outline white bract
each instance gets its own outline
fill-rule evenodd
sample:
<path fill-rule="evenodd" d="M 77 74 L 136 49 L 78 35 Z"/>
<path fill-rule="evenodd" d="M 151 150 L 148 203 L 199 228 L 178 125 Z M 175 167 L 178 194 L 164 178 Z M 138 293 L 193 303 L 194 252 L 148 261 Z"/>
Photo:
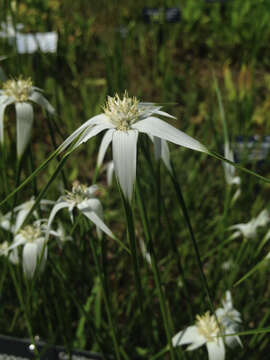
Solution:
<path fill-rule="evenodd" d="M 66 191 L 66 195 L 60 197 L 54 206 L 49 217 L 48 224 L 48 232 L 57 213 L 62 209 L 67 208 L 69 212 L 72 223 L 73 221 L 73 211 L 76 207 L 79 211 L 96 225 L 98 234 L 100 237 L 100 229 L 109 236 L 114 238 L 114 236 L 110 229 L 107 227 L 103 221 L 103 209 L 100 201 L 96 197 L 98 191 L 98 187 L 99 186 L 95 185 L 88 187 L 79 183 L 80 182 L 74 182 L 71 192 Z"/>
<path fill-rule="evenodd" d="M 64 227 L 62 224 L 62 223 L 59 222 L 56 230 L 50 230 L 50 235 L 56 237 L 57 241 L 58 239 L 58 243 L 60 247 L 61 249 L 63 245 L 66 241 L 71 241 L 74 239 L 71 236 L 67 235 L 66 234 Z"/>
<path fill-rule="evenodd" d="M 35 202 L 35 198 L 33 196 L 31 199 L 27 201 L 22 204 L 15 207 L 13 211 L 8 212 L 7 214 L 3 215 L 0 216 L 0 227 L 15 234 L 16 234 L 22 225 L 27 216 Z M 45 210 L 47 205 L 51 205 L 55 202 L 49 200 L 43 199 L 39 202 L 41 209 Z M 36 210 L 33 212 L 33 216 L 37 219 L 38 218 L 38 214 Z M 13 217 L 14 219 L 14 224 L 12 221 Z"/>
<path fill-rule="evenodd" d="M 113 161 L 111 161 L 106 164 L 106 175 L 107 185 L 110 186 L 112 185 L 114 169 L 114 165 Z"/>
<path fill-rule="evenodd" d="M 264 226 L 268 224 L 270 219 L 269 215 L 269 211 L 266 209 L 262 210 L 257 217 L 252 219 L 247 223 L 243 223 L 237 224 L 234 225 L 229 227 L 230 230 L 235 230 L 232 236 L 232 238 L 236 238 L 242 235 L 243 235 L 243 237 L 247 239 L 251 239 L 256 237 L 258 228 Z"/>
<path fill-rule="evenodd" d="M 38 263 L 40 272 L 44 269 L 47 257 L 47 241 L 45 237 L 47 230 L 46 221 L 42 220 L 36 220 L 32 225 L 28 225 L 22 228 L 15 236 L 12 244 L 5 251 L 14 250 L 22 245 L 23 246 L 22 257 L 22 263 L 24 272 L 27 278 L 33 278 Z"/>
<path fill-rule="evenodd" d="M 190 344 L 187 348 L 188 351 L 194 350 L 201 346 L 206 345 L 208 353 L 209 360 L 225 360 L 225 346 L 222 337 L 220 337 L 220 331 L 219 326 L 214 316 L 215 315 L 210 315 L 210 312 L 206 312 L 205 314 L 201 316 L 197 315 L 195 325 L 187 327 L 185 330 L 179 332 L 172 338 L 172 342 L 173 346 L 177 346 Z"/>
<path fill-rule="evenodd" d="M 0 142 L 2 146 L 4 143 L 4 115 L 6 107 L 15 103 L 16 117 L 17 145 L 17 154 L 20 159 L 22 156 L 29 142 L 31 135 L 33 120 L 33 107 L 32 103 L 36 103 L 45 109 L 49 114 L 53 115 L 56 111 L 54 109 L 42 94 L 41 89 L 34 87 L 30 78 L 24 79 L 20 77 L 18 80 L 9 80 L 4 83 L 3 87 L 0 91 Z"/>
<path fill-rule="evenodd" d="M 172 339 L 173 346 L 188 345 L 187 350 L 189 351 L 197 349 L 201 346 L 206 345 L 208 353 L 209 360 L 225 360 L 225 344 L 231 347 L 235 345 L 237 341 L 242 346 L 239 336 L 235 335 L 230 335 L 238 331 L 241 320 L 241 316 L 239 312 L 233 308 L 232 302 L 231 293 L 227 290 L 225 299 L 222 303 L 223 307 L 216 310 L 216 317 L 208 311 L 202 316 L 197 315 L 195 325 L 187 327 L 186 329 L 176 334 Z"/>
<path fill-rule="evenodd" d="M 170 168 L 168 150 L 164 141 L 168 141 L 191 149 L 203 152 L 207 152 L 206 147 L 196 140 L 179 130 L 160 119 L 156 116 L 162 116 L 172 118 L 172 116 L 160 110 L 162 106 L 157 106 L 152 103 L 141 103 L 135 97 L 131 98 L 126 92 L 122 99 L 117 95 L 114 97 L 109 97 L 104 108 L 104 113 L 93 117 L 87 121 L 67 138 L 59 148 L 59 152 L 64 150 L 76 139 L 73 149 L 79 146 L 101 132 L 107 130 L 102 140 L 99 151 L 98 160 L 98 164 L 101 164 L 110 143 L 112 143 L 113 160 L 116 175 L 124 195 L 130 201 L 131 201 L 136 174 L 137 145 L 138 133 L 147 133 L 153 140 L 156 145 L 156 157 L 162 157 L 167 167 Z"/>
<path fill-rule="evenodd" d="M 143 239 L 141 238 L 140 237 L 139 242 L 140 248 L 143 256 L 146 261 L 151 267 L 152 264 L 151 257 L 150 253 L 147 250 L 146 245 Z"/>
<path fill-rule="evenodd" d="M 226 291 L 225 300 L 222 301 L 222 303 L 223 307 L 216 310 L 216 315 L 218 319 L 224 330 L 225 334 L 226 335 L 235 333 L 239 331 L 239 328 L 242 321 L 240 312 L 239 312 L 235 309 L 233 307 L 232 299 L 230 291 Z M 237 341 L 242 347 L 242 343 L 239 336 L 235 335 L 230 335 L 232 336 L 225 336 L 224 338 L 225 342 L 228 346 L 233 347 L 236 343 Z"/>

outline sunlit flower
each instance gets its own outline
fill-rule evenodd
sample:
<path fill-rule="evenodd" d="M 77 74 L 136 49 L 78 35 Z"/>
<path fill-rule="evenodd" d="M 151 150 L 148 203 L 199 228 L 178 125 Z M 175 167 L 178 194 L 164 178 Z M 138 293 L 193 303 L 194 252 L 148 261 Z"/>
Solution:
<path fill-rule="evenodd" d="M 4 115 L 6 107 L 12 104 L 15 104 L 17 133 L 17 154 L 19 158 L 22 156 L 29 142 L 31 135 L 33 120 L 33 107 L 32 103 L 36 103 L 45 109 L 50 114 L 54 114 L 55 110 L 41 93 L 42 90 L 34 86 L 30 78 L 26 79 L 21 77 L 16 80 L 14 79 L 6 81 L 3 85 L 3 87 L 0 91 L 0 142 L 3 146 L 4 140 Z"/>
<path fill-rule="evenodd" d="M 197 315 L 195 325 L 187 327 L 185 330 L 179 332 L 172 338 L 172 342 L 173 346 L 177 346 L 190 344 L 187 348 L 188 351 L 195 350 L 201 346 L 206 345 L 208 353 L 209 360 L 225 360 L 225 346 L 222 338 L 220 335 L 220 331 L 219 326 L 214 316 L 207 312 L 201 316 Z"/>
<path fill-rule="evenodd" d="M 100 235 L 100 229 L 109 236 L 114 237 L 111 231 L 105 224 L 103 221 L 103 209 L 100 201 L 96 198 L 98 190 L 98 186 L 94 185 L 89 187 L 83 185 L 76 181 L 73 185 L 71 192 L 67 191 L 66 194 L 60 197 L 54 206 L 49 217 L 48 224 L 48 229 L 50 229 L 53 221 L 57 213 L 62 209 L 67 208 L 69 212 L 72 223 L 73 221 L 73 211 L 75 207 L 85 216 L 95 224 L 97 228 L 98 235 Z"/>
<path fill-rule="evenodd" d="M 63 151 L 76 139 L 73 150 L 102 131 L 107 130 L 102 140 L 99 151 L 99 159 L 103 159 L 110 143 L 112 143 L 113 160 L 116 175 L 124 195 L 131 202 L 136 173 L 137 145 L 138 133 L 146 133 L 156 141 L 161 139 L 195 150 L 203 152 L 207 152 L 207 150 L 201 143 L 160 119 L 156 116 L 172 117 L 172 116 L 160 110 L 162 106 L 157 106 L 152 103 L 141 103 L 135 97 L 130 98 L 126 91 L 122 99 L 117 95 L 114 97 L 108 97 L 103 113 L 92 118 L 87 121 L 67 138 L 58 150 Z M 159 154 L 162 154 L 162 146 L 160 143 L 159 150 Z"/>
<path fill-rule="evenodd" d="M 270 219 L 269 212 L 267 209 L 262 210 L 257 217 L 252 219 L 247 223 L 243 223 L 237 224 L 234 225 L 229 227 L 230 230 L 235 230 L 232 236 L 232 238 L 236 238 L 242 235 L 243 237 L 247 239 L 251 239 L 256 237 L 258 228 L 264 226 L 268 224 Z"/>
<path fill-rule="evenodd" d="M 226 291 L 225 299 L 222 302 L 223 307 L 216 310 L 216 315 L 218 319 L 224 330 L 225 334 L 226 335 L 235 333 L 239 331 L 240 325 L 242 321 L 240 312 L 233 308 L 231 293 L 230 291 Z M 230 335 L 232 336 L 224 336 L 224 340 L 227 345 L 231 347 L 232 347 L 237 343 L 239 343 L 242 347 L 242 343 L 239 336 L 235 335 Z"/>

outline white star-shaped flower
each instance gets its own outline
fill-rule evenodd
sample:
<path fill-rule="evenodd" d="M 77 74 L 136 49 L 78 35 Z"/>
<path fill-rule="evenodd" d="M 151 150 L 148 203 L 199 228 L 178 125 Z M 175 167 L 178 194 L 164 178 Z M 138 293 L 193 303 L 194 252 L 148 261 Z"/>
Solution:
<path fill-rule="evenodd" d="M 22 257 L 22 263 L 24 272 L 27 278 L 32 278 L 36 270 L 37 265 L 39 264 L 39 270 L 43 271 L 46 263 L 47 255 L 47 241 L 46 237 L 47 231 L 47 220 L 37 220 L 31 225 L 27 225 L 20 229 L 15 236 L 12 244 L 5 251 L 16 250 L 19 246 L 23 246 Z"/>
<path fill-rule="evenodd" d="M 201 346 L 206 345 L 208 353 L 209 360 L 225 360 L 225 346 L 222 337 L 220 337 L 220 330 L 217 322 L 214 315 L 210 315 L 210 312 L 207 312 L 202 316 L 197 315 L 195 325 L 187 327 L 185 330 L 179 332 L 172 338 L 172 342 L 173 346 L 177 346 L 190 344 L 187 348 L 188 351 L 195 350 Z"/>
<path fill-rule="evenodd" d="M 59 152 L 64 150 L 76 139 L 73 150 L 101 132 L 107 130 L 101 142 L 99 153 L 99 163 L 101 163 L 110 143 L 112 143 L 113 160 L 116 175 L 124 195 L 131 202 L 136 173 L 137 145 L 138 133 L 146 133 L 151 137 L 156 145 L 156 156 L 162 157 L 168 169 L 170 166 L 168 158 L 165 162 L 165 158 L 168 154 L 164 141 L 168 141 L 191 149 L 203 152 L 207 152 L 207 148 L 199 142 L 188 135 L 158 118 L 160 116 L 173 118 L 172 116 L 160 110 L 162 106 L 157 106 L 152 103 L 141 103 L 135 98 L 130 98 L 126 92 L 122 99 L 117 95 L 114 97 L 108 97 L 106 105 L 102 114 L 95 116 L 87 121 L 65 140 L 59 148 Z"/>
<path fill-rule="evenodd" d="M 71 192 L 66 191 L 66 195 L 61 196 L 56 203 L 53 208 L 49 217 L 48 224 L 48 232 L 51 227 L 51 225 L 57 213 L 62 209 L 67 208 L 69 212 L 72 223 L 73 221 L 73 211 L 75 207 L 85 216 L 95 224 L 97 228 L 98 235 L 100 236 L 100 229 L 109 236 L 113 238 L 114 236 L 110 229 L 107 227 L 103 221 L 103 209 L 100 201 L 96 198 L 98 189 L 97 185 L 89 186 L 83 185 L 76 181 L 73 185 Z"/>
<path fill-rule="evenodd" d="M 242 343 L 238 335 L 232 335 L 238 331 L 241 321 L 241 315 L 237 310 L 233 308 L 232 299 L 230 291 L 227 291 L 225 298 L 222 303 L 223 307 L 216 310 L 215 315 L 210 315 L 209 310 L 202 316 L 197 315 L 195 325 L 187 327 L 186 329 L 176 334 L 172 339 L 173 346 L 188 345 L 187 350 L 189 351 L 197 349 L 201 346 L 206 345 L 208 353 L 209 360 L 225 360 L 225 344 L 232 347 L 237 343 L 242 346 Z"/>
<path fill-rule="evenodd" d="M 18 80 L 9 80 L 4 83 L 3 87 L 0 91 L 0 142 L 3 147 L 4 141 L 4 115 L 6 107 L 15 103 L 16 117 L 17 145 L 17 156 L 21 158 L 29 142 L 31 135 L 34 114 L 33 111 L 33 107 L 32 103 L 36 103 L 45 109 L 50 114 L 54 114 L 55 110 L 54 109 L 42 94 L 42 90 L 34 86 L 30 78 L 24 79 L 20 77 Z"/>

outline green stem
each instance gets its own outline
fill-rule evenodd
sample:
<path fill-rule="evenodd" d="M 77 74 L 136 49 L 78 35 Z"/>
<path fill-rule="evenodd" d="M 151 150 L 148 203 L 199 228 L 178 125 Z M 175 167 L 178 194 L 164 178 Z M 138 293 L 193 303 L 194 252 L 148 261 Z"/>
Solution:
<path fill-rule="evenodd" d="M 3 192 L 6 197 L 9 192 L 9 190 L 7 176 L 7 167 L 6 150 L 4 144 L 2 144 L 1 147 L 1 160 L 0 158 L 1 166 L 1 171 L 3 187 Z"/>
<path fill-rule="evenodd" d="M 182 210 L 186 224 L 188 228 L 192 242 L 196 257 L 197 263 L 199 268 L 200 274 L 204 289 L 208 299 L 210 307 L 212 313 L 215 314 L 214 306 L 213 305 L 210 294 L 210 291 L 206 277 L 203 270 L 203 266 L 199 250 L 193 229 L 191 223 L 188 212 L 180 186 L 178 182 L 173 164 L 172 165 L 172 173 L 170 173 L 171 179 L 173 183 L 177 197 L 178 202 Z"/>
<path fill-rule="evenodd" d="M 69 155 L 68 154 L 64 156 L 59 163 L 56 169 L 45 186 L 43 188 L 39 194 L 36 198 L 36 200 L 34 204 L 30 210 L 23 223 L 21 227 L 25 226 L 29 220 L 32 214 L 37 207 L 40 202 L 40 200 L 44 197 L 50 186 L 53 182 L 61 170 L 65 163 L 68 158 Z"/>
<path fill-rule="evenodd" d="M 30 170 L 32 174 L 34 170 L 34 162 L 32 150 L 31 144 L 30 143 L 29 150 L 29 156 Z M 33 191 L 35 198 L 37 195 L 38 191 L 36 178 L 33 178 L 32 183 L 33 187 Z M 16 183 L 16 187 L 18 186 Z"/>
<path fill-rule="evenodd" d="M 226 162 L 231 165 L 238 169 L 243 171 L 249 174 L 254 176 L 260 180 L 266 183 L 270 183 L 270 179 L 268 179 L 258 174 L 253 171 L 246 168 L 238 164 L 227 159 L 214 151 L 209 151 L 208 149 L 207 154 L 219 160 Z"/>
<path fill-rule="evenodd" d="M 160 275 L 158 267 L 151 234 L 149 227 L 149 224 L 143 199 L 141 195 L 141 191 L 140 184 L 139 180 L 137 180 L 136 189 L 137 201 L 143 224 L 144 231 L 147 241 L 147 243 L 151 258 L 151 262 L 154 276 L 155 283 L 157 288 L 160 305 L 163 321 L 170 352 L 171 359 L 175 359 L 175 355 L 174 350 L 171 339 L 172 339 L 172 335 L 168 319 L 169 319 L 168 310 L 166 303 L 165 296 L 162 287 Z"/>
<path fill-rule="evenodd" d="M 52 142 L 53 145 L 55 150 L 57 149 L 57 146 L 53 129 L 51 122 L 50 116 L 48 114 L 46 118 L 49 131 Z M 63 183 L 65 188 L 67 189 L 68 187 L 68 183 L 63 169 L 62 168 L 61 172 Z M 58 156 L 57 155 L 57 159 L 60 163 L 60 160 Z"/>
<path fill-rule="evenodd" d="M 169 212 L 166 208 L 164 199 L 162 197 L 161 206 L 162 204 L 162 209 L 165 215 L 169 233 L 169 238 L 172 250 L 173 253 L 176 258 L 177 267 L 180 275 L 181 275 L 183 283 L 184 300 L 186 301 L 189 317 L 192 322 L 194 317 L 192 313 L 192 308 L 190 305 L 190 298 L 188 288 L 186 283 L 186 279 L 184 271 L 182 265 L 178 247 L 177 246 L 175 239 L 175 237 L 172 232 L 169 216 Z"/>
<path fill-rule="evenodd" d="M 139 263 L 138 259 L 136 243 L 136 239 L 134 223 L 133 212 L 132 207 L 128 200 L 124 197 L 124 194 L 123 194 L 119 184 L 118 185 L 120 194 L 121 194 L 122 201 L 125 212 L 126 221 L 127 227 L 127 234 L 130 246 L 131 253 L 132 257 L 133 266 L 135 279 L 135 282 L 138 298 L 141 313 L 142 317 L 144 312 L 143 309 L 144 309 L 143 302 L 143 294 L 140 275 L 139 268 Z"/>
<path fill-rule="evenodd" d="M 107 285 L 103 274 L 102 271 L 98 257 L 96 246 L 95 242 L 94 244 L 94 240 L 93 238 L 89 240 L 92 252 L 95 264 L 101 283 L 104 297 L 104 301 L 107 314 L 111 331 L 112 338 L 116 357 L 119 360 L 121 359 L 120 352 L 120 348 L 117 340 L 115 324 L 114 323 L 111 310 L 111 307 Z"/>

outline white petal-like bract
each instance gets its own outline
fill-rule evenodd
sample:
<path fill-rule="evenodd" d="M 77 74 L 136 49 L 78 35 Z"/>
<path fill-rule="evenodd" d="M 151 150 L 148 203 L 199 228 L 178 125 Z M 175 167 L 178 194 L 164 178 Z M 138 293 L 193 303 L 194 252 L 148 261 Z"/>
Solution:
<path fill-rule="evenodd" d="M 198 141 L 181 131 L 162 120 L 158 118 L 154 117 L 150 117 L 140 121 L 132 125 L 132 128 L 144 133 L 159 137 L 163 139 L 184 147 L 192 149 L 197 151 L 204 152 L 208 152 L 205 146 Z"/>
<path fill-rule="evenodd" d="M 136 174 L 137 148 L 137 144 L 138 132 L 133 130 L 127 131 L 115 131 L 113 134 L 113 138 L 112 142 L 113 146 L 113 157 L 115 172 L 122 190 L 125 197 L 131 201 Z"/>
<path fill-rule="evenodd" d="M 16 110 L 17 133 L 17 154 L 19 158 L 22 156 L 29 142 L 31 135 L 33 120 L 34 115 L 33 112 L 33 107 L 30 103 L 24 102 L 16 102 L 15 106 Z"/>
<path fill-rule="evenodd" d="M 207 347 L 209 360 L 224 360 L 225 358 L 225 347 L 222 338 L 221 338 L 216 341 L 207 342 L 206 345 Z"/>

